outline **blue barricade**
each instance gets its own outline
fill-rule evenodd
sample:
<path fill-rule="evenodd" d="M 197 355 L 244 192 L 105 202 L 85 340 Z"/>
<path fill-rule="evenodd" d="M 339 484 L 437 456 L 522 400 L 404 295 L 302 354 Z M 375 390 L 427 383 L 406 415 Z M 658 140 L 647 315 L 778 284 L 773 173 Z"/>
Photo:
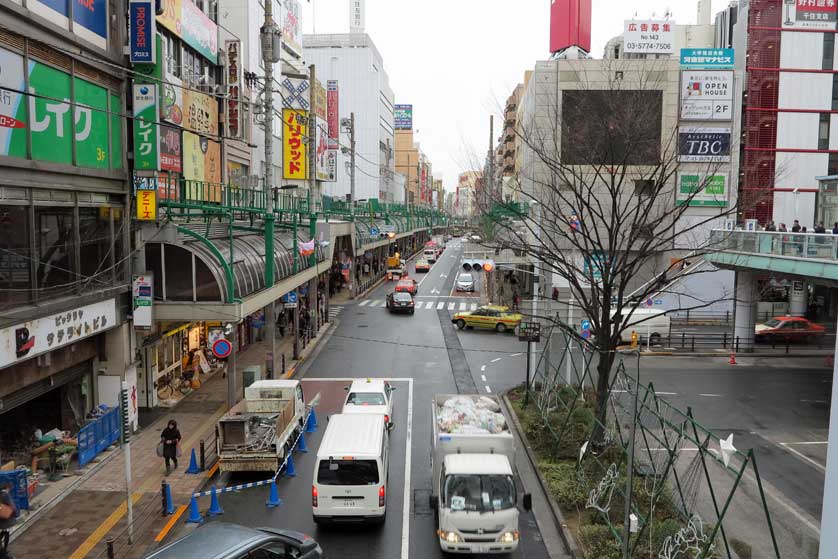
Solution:
<path fill-rule="evenodd" d="M 99 417 L 83 427 L 78 433 L 78 447 L 79 467 L 83 467 L 100 453 L 119 440 L 121 426 L 118 408 L 112 408 Z"/>
<path fill-rule="evenodd" d="M 28 484 L 26 470 L 15 470 L 8 472 L 0 472 L 0 485 L 7 483 L 12 483 L 11 495 L 16 507 L 20 510 L 29 510 Z"/>

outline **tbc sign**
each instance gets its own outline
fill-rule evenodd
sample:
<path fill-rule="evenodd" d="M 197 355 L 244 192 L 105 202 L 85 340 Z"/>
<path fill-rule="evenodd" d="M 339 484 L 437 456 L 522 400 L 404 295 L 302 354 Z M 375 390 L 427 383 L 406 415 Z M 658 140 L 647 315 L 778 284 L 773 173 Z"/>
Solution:
<path fill-rule="evenodd" d="M 678 160 L 682 162 L 730 162 L 731 132 L 729 128 L 688 128 L 681 127 L 679 131 L 679 143 Z"/>

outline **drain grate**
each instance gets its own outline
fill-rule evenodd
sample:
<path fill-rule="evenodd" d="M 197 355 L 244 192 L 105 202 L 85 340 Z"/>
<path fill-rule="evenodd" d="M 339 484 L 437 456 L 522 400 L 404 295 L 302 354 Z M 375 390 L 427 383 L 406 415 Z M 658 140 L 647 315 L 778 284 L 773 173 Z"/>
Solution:
<path fill-rule="evenodd" d="M 431 491 L 428 489 L 415 489 L 413 493 L 413 499 L 414 515 L 427 516 L 434 514 L 430 506 L 430 499 Z"/>
<path fill-rule="evenodd" d="M 358 325 L 355 327 L 360 328 L 367 328 L 370 326 L 366 325 Z"/>

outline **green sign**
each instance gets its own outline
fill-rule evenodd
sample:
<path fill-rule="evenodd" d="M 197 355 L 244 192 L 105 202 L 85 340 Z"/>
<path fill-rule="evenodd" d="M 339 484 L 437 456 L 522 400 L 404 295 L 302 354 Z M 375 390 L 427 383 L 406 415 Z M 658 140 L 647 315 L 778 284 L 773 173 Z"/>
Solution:
<path fill-rule="evenodd" d="M 726 207 L 728 203 L 727 198 L 727 174 L 708 175 L 696 172 L 680 172 L 678 176 L 678 186 L 676 200 L 676 205 L 682 205 L 712 207 Z"/>
<path fill-rule="evenodd" d="M 133 93 L 134 118 L 133 127 L 135 170 L 154 171 L 159 170 L 159 137 L 157 121 L 158 111 L 158 104 L 157 85 L 149 84 L 133 84 Z"/>
<path fill-rule="evenodd" d="M 118 95 L 110 94 L 108 89 L 80 78 L 73 78 L 65 72 L 42 63 L 30 60 L 26 69 L 29 97 L 22 94 L 25 86 L 23 58 L 18 54 L 0 47 L 0 86 L 6 88 L 0 96 L 0 155 L 27 158 L 27 138 L 31 143 L 31 159 L 92 168 L 120 168 L 122 164 L 121 120 L 118 116 L 108 119 L 108 110 L 121 111 Z M 117 152 L 112 159 L 111 146 Z M 75 161 L 72 153 L 75 144 Z"/>

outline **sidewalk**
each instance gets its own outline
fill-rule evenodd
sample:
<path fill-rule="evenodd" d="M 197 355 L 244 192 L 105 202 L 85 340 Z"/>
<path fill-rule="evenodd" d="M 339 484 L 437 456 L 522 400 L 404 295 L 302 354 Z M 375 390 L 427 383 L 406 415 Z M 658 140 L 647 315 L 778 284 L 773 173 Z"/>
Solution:
<path fill-rule="evenodd" d="M 170 484 L 176 514 L 187 506 L 192 493 L 200 488 L 213 473 L 214 469 L 194 475 L 186 474 L 192 448 L 198 453 L 200 440 L 214 441 L 214 429 L 218 418 L 226 412 L 227 379 L 217 372 L 198 390 L 188 395 L 177 405 L 131 438 L 133 500 L 134 545 L 129 545 L 127 539 L 125 468 L 124 453 L 119 448 L 110 452 L 90 475 L 48 510 L 33 512 L 38 517 L 13 531 L 10 552 L 18 559 L 33 559 L 45 557 L 67 557 L 74 559 L 106 557 L 106 539 L 114 538 L 115 558 L 142 557 L 154 544 L 154 538 L 173 517 L 162 516 L 161 484 L 165 480 Z M 170 419 L 176 420 L 183 439 L 181 445 L 183 453 L 176 470 L 166 478 L 162 459 L 155 455 L 160 433 Z M 264 341 L 252 344 L 237 356 L 238 386 L 242 386 L 242 371 L 250 365 L 263 365 L 268 344 Z M 286 367 L 289 377 L 304 358 L 312 352 L 331 324 L 326 324 L 301 353 L 299 361 L 288 360 Z M 293 337 L 287 336 L 276 341 L 277 352 L 292 356 Z"/>

